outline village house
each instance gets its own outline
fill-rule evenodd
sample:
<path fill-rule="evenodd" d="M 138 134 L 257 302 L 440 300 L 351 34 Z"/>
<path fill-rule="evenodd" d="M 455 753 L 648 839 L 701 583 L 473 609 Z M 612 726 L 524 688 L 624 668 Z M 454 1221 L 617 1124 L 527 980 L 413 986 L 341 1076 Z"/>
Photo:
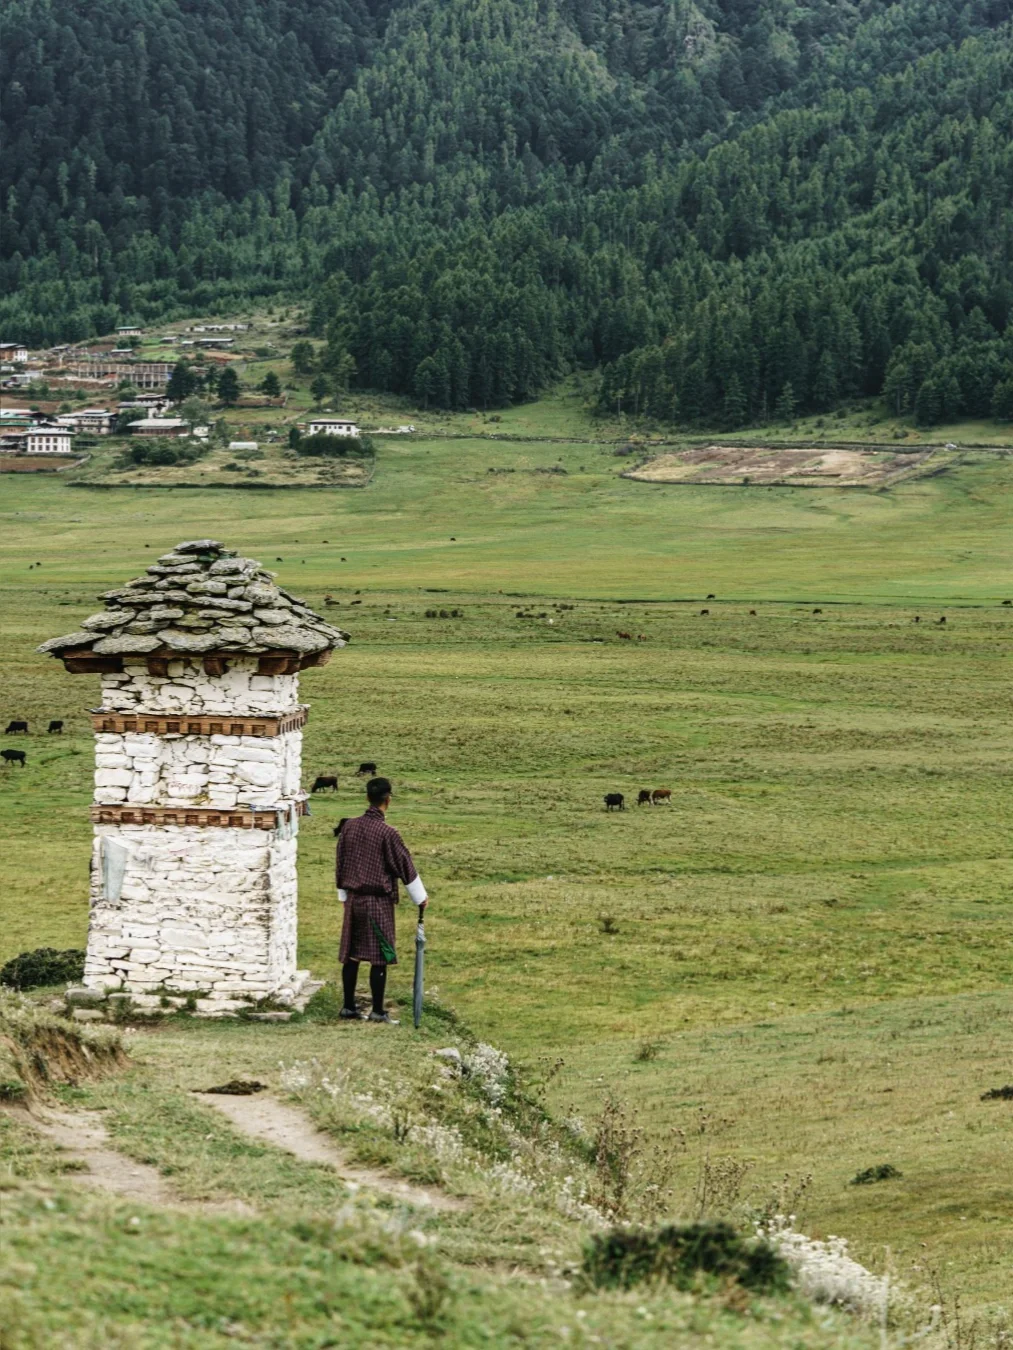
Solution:
<path fill-rule="evenodd" d="M 29 409 L 15 408 L 0 409 L 0 432 L 19 431 L 26 430 L 37 422 L 43 420 L 41 416 L 32 413 Z"/>
<path fill-rule="evenodd" d="M 230 337 L 213 337 L 211 338 L 202 338 L 197 340 L 196 345 L 202 348 L 213 349 L 226 349 L 235 346 L 235 339 Z"/>
<path fill-rule="evenodd" d="M 64 426 L 40 424 L 23 433 L 22 438 L 23 449 L 26 454 L 72 454 L 74 432 Z"/>
<path fill-rule="evenodd" d="M 23 344 L 15 342 L 0 342 L 0 362 L 11 362 L 17 364 L 22 364 L 28 362 L 28 350 Z"/>
<path fill-rule="evenodd" d="M 82 379 L 111 378 L 128 381 L 136 387 L 144 389 L 163 388 L 168 382 L 173 366 L 167 362 L 144 362 L 120 360 L 111 354 L 99 354 L 89 353 L 68 362 L 64 368 L 67 376 Z"/>
<path fill-rule="evenodd" d="M 120 401 L 118 408 L 120 412 L 135 410 L 149 414 L 164 411 L 170 404 L 169 398 L 165 394 L 146 393 L 140 393 L 133 399 Z"/>
<path fill-rule="evenodd" d="M 174 418 L 146 418 L 129 424 L 128 431 L 135 435 L 160 436 L 185 436 L 188 431 L 188 424 L 184 419 Z"/>
<path fill-rule="evenodd" d="M 102 435 L 109 434 L 112 429 L 114 414 L 106 409 L 91 408 L 79 410 L 75 412 L 58 416 L 56 420 L 59 425 L 69 427 L 73 430 Z"/>
<path fill-rule="evenodd" d="M 143 331 L 139 326 L 133 325 L 122 326 L 117 327 L 116 332 L 117 338 L 121 339 L 126 337 L 141 336 Z"/>
<path fill-rule="evenodd" d="M 353 421 L 330 417 L 319 417 L 308 421 L 308 435 L 324 435 L 357 437 L 361 434 L 358 425 Z"/>
<path fill-rule="evenodd" d="M 228 447 L 229 451 L 252 451 L 259 449 L 257 441 L 230 441 Z"/>

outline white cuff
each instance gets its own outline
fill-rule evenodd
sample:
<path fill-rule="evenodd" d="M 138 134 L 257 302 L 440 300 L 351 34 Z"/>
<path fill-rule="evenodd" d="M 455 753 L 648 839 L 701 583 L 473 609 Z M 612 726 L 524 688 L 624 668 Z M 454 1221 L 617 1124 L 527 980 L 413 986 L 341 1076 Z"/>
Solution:
<path fill-rule="evenodd" d="M 338 898 L 340 903 L 344 904 L 347 900 L 347 891 L 341 888 L 338 888 Z"/>
<path fill-rule="evenodd" d="M 428 895 L 420 877 L 416 876 L 414 880 L 407 884 L 407 890 L 412 900 L 419 906 L 428 899 Z"/>

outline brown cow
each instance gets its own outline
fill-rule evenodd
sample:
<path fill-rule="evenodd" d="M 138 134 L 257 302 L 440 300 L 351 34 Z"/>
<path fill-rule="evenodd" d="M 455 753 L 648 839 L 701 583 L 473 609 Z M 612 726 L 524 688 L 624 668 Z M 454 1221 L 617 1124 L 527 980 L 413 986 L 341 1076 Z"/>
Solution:
<path fill-rule="evenodd" d="M 651 794 L 652 804 L 657 804 L 663 801 L 670 801 L 672 795 L 672 791 L 666 788 L 654 789 Z"/>
<path fill-rule="evenodd" d="M 619 639 L 624 640 L 632 640 L 632 634 L 628 632 L 617 630 L 616 635 Z"/>

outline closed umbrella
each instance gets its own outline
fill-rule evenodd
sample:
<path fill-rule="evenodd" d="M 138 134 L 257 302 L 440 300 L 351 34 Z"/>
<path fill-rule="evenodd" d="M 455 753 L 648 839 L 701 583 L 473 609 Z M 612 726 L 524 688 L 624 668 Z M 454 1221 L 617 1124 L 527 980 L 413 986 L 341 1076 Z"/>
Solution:
<path fill-rule="evenodd" d="M 421 916 L 417 926 L 415 945 L 415 967 L 414 976 L 413 1007 L 414 1025 L 416 1029 L 420 1026 L 422 1013 L 423 997 L 425 938 L 424 926 Z"/>

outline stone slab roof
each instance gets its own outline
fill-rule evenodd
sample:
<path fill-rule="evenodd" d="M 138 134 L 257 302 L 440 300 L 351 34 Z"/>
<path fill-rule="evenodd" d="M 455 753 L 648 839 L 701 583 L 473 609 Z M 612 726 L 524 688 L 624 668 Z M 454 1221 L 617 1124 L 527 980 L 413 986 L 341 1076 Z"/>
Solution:
<path fill-rule="evenodd" d="M 346 645 L 349 634 L 327 623 L 300 599 L 277 585 L 273 574 L 214 540 L 184 541 L 147 568 L 146 574 L 104 594 L 105 608 L 83 620 L 78 631 L 44 642 L 37 651 L 59 657 L 67 651 L 90 651 L 99 656 L 146 654 L 158 651 L 201 654 L 224 651 L 255 654 L 281 651 L 308 655 Z"/>

